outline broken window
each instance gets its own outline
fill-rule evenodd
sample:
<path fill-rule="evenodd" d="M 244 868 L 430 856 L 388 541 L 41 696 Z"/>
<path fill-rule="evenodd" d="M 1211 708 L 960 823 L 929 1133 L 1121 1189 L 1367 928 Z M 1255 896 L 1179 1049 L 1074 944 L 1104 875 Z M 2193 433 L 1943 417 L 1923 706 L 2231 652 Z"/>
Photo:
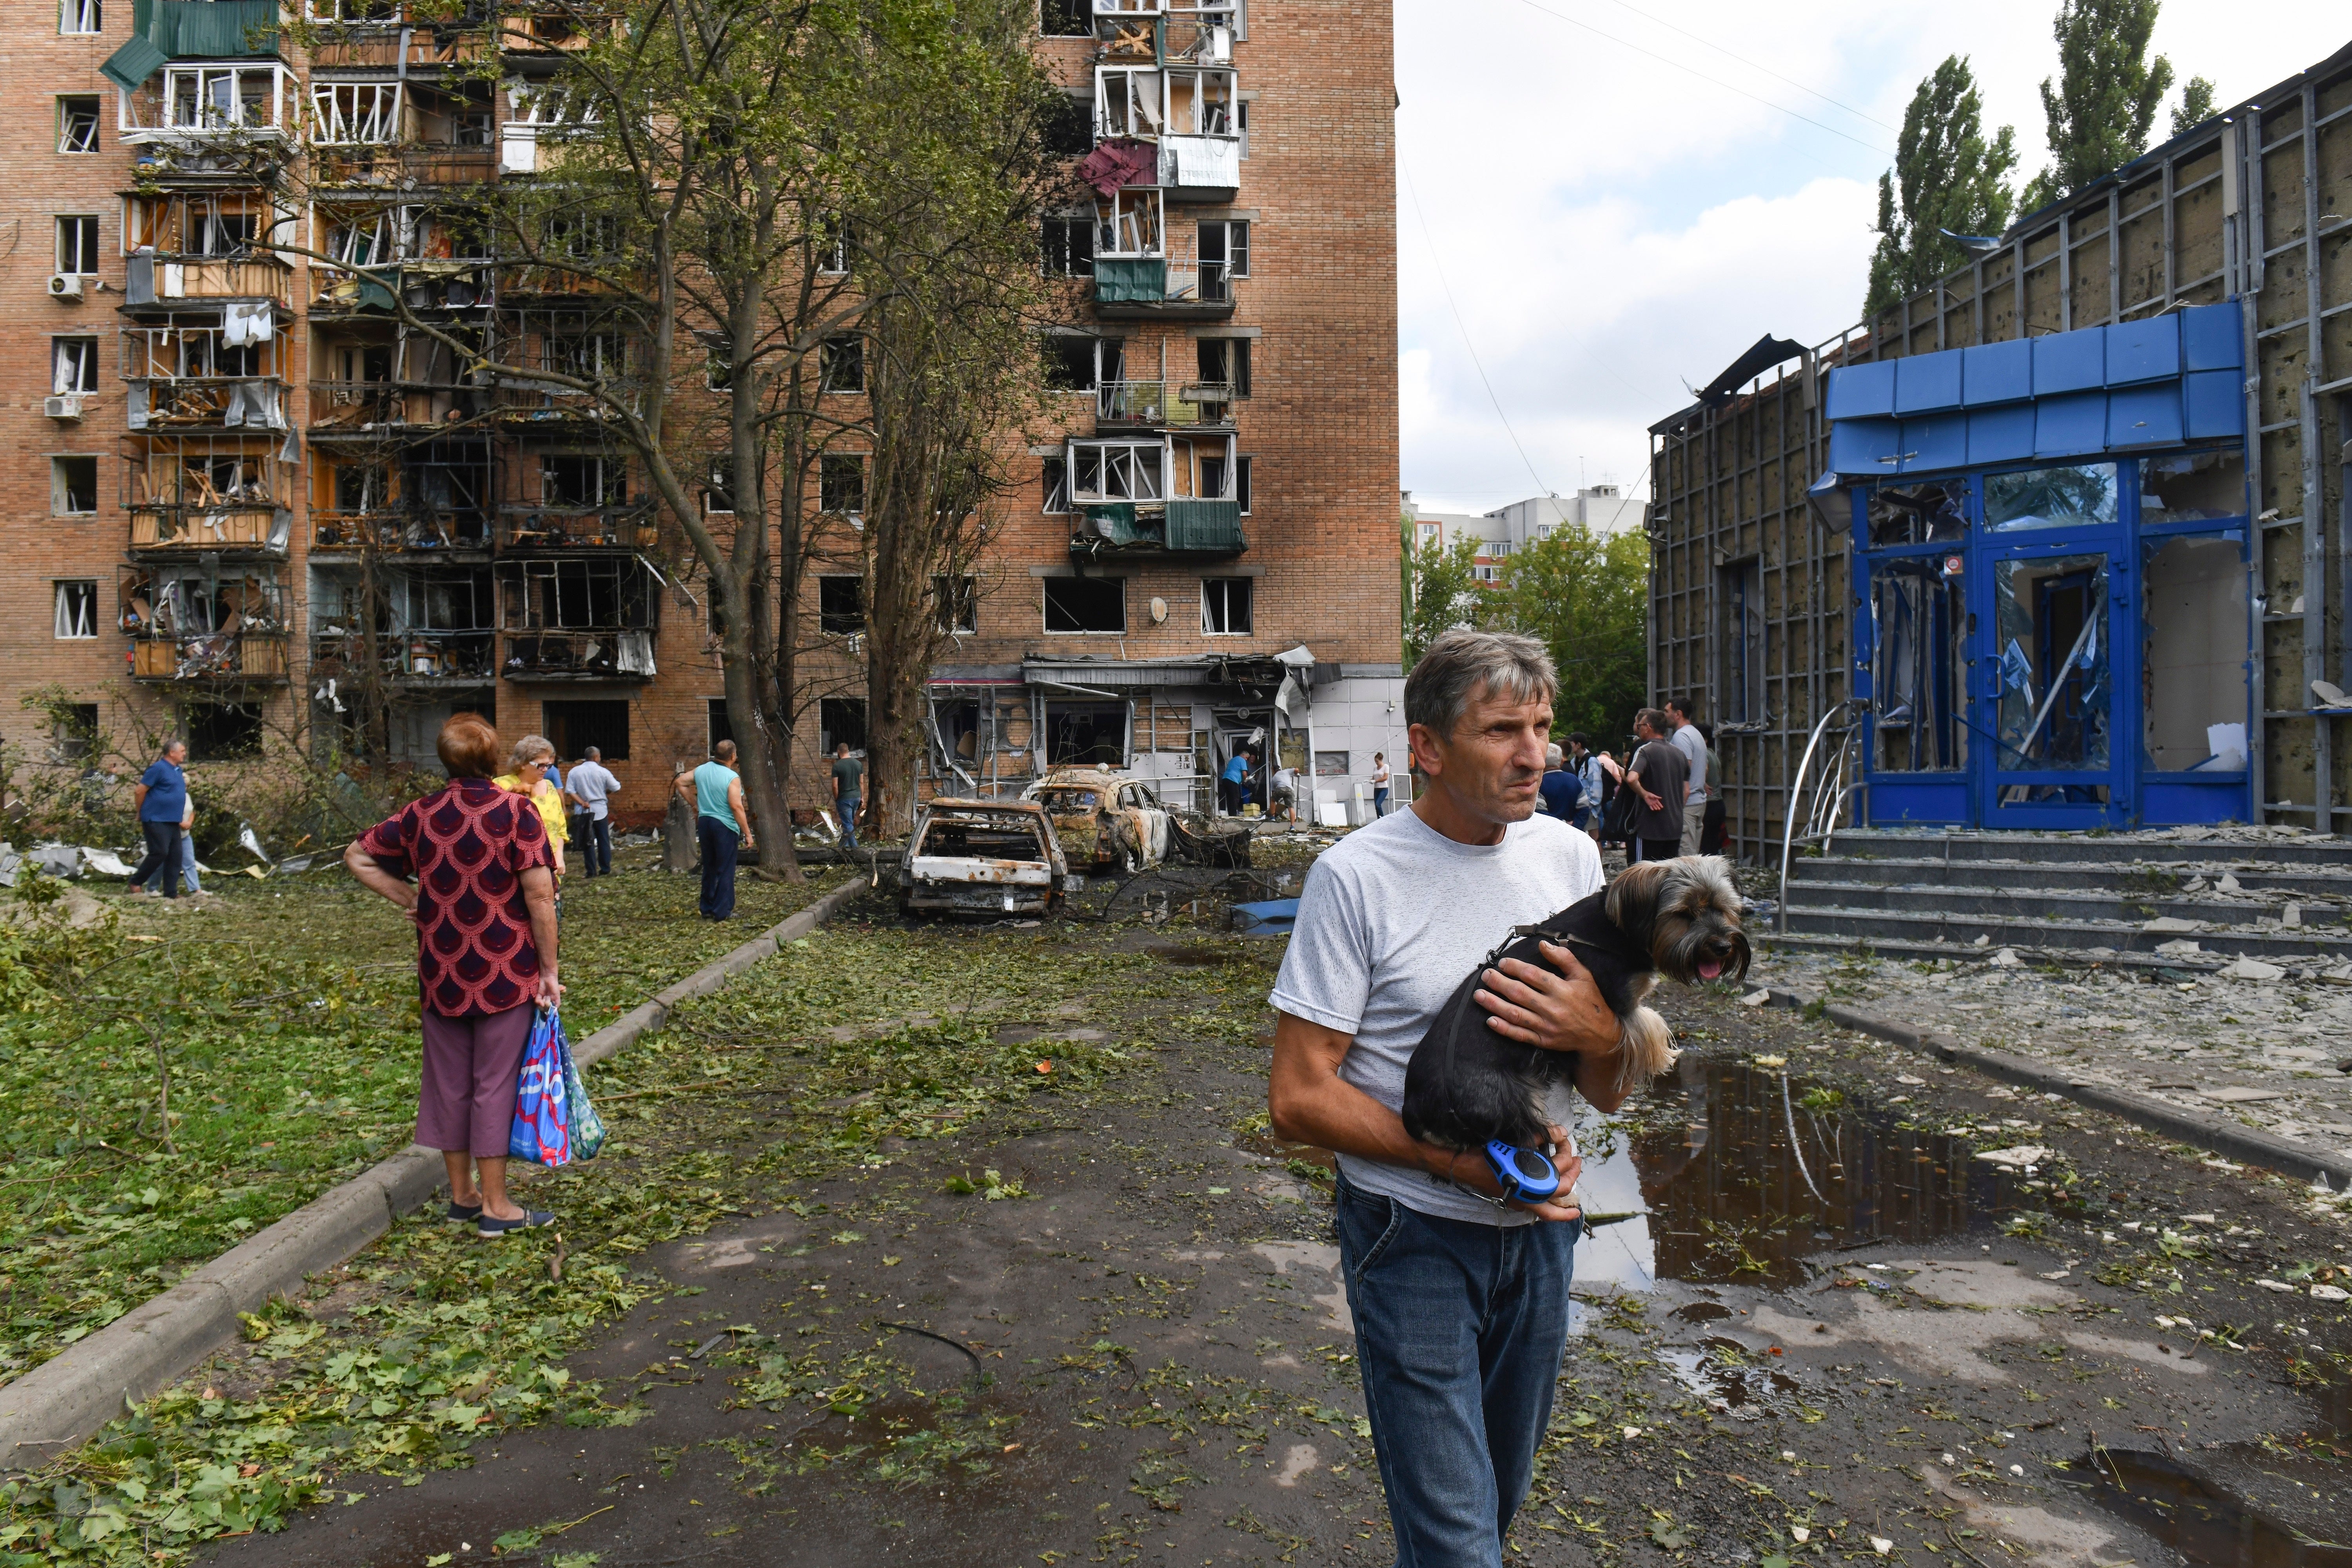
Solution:
<path fill-rule="evenodd" d="M 93 216 L 62 216 L 56 218 L 56 243 L 57 270 L 61 273 L 87 276 L 95 275 L 99 270 L 99 219 Z"/>
<path fill-rule="evenodd" d="M 1164 499 L 1164 448 L 1160 443 L 1126 443 L 1083 441 L 1070 443 L 1071 500 L 1080 502 L 1115 500 L 1160 500 Z"/>
<path fill-rule="evenodd" d="M 1067 467 L 1065 459 L 1058 458 L 1043 458 L 1041 475 L 1043 494 L 1041 510 L 1047 514 L 1067 513 L 1070 510 L 1067 481 Z"/>
<path fill-rule="evenodd" d="M 1044 36 L 1062 37 L 1091 37 L 1093 34 L 1091 0 L 1042 0 L 1041 16 L 1041 31 Z"/>
<path fill-rule="evenodd" d="M 612 700 L 565 700 L 542 701 L 542 731 L 555 747 L 560 758 L 579 758 L 592 746 L 599 752 L 601 761 L 607 764 L 629 760 L 629 701 Z"/>
<path fill-rule="evenodd" d="M 1116 383 L 1123 377 L 1123 346 L 1120 340 L 1068 333 L 1049 334 L 1043 344 L 1047 389 L 1067 391 L 1092 391 L 1104 382 Z"/>
<path fill-rule="evenodd" d="M 1246 99 L 1237 98 L 1234 107 L 1239 159 L 1246 162 L 1250 157 L 1250 117 L 1251 102 Z"/>
<path fill-rule="evenodd" d="M 650 628 L 654 624 L 655 597 L 647 589 L 648 577 L 642 564 L 634 559 L 607 557 L 600 559 L 520 562 L 518 574 L 508 578 L 507 625 L 530 629 Z"/>
<path fill-rule="evenodd" d="M 1240 513 L 1245 517 L 1252 513 L 1252 490 L 1254 458 L 1249 456 L 1238 456 L 1235 460 L 1235 497 L 1238 500 Z"/>
<path fill-rule="evenodd" d="M 330 144 L 385 144 L 403 140 L 404 83 L 392 80 L 370 82 L 314 82 L 311 89 L 312 135 L 319 142 Z"/>
<path fill-rule="evenodd" d="M 2247 512 L 2245 460 L 2242 450 L 2234 448 L 2144 460 L 2140 463 L 2141 520 L 2144 524 L 2243 517 Z"/>
<path fill-rule="evenodd" d="M 1089 764 L 1116 767 L 1125 764 L 1131 712 L 1127 703 L 1049 703 L 1046 708 L 1048 765 Z M 1076 791 L 1062 804 L 1065 810 L 1084 810 L 1097 804 L 1096 791 Z M 1055 803 L 1048 801 L 1048 810 L 1055 809 Z"/>
<path fill-rule="evenodd" d="M 97 622 L 98 586 L 95 579 L 58 580 L 53 584 L 54 603 L 54 637 L 60 640 L 93 639 L 98 636 Z"/>
<path fill-rule="evenodd" d="M 1871 564 L 1874 707 L 1877 768 L 1889 772 L 1958 771 L 1966 764 L 1967 741 L 1965 679 L 1969 625 L 1961 556 L 1957 553 L 1905 556 Z M 1752 561 L 1727 570 L 1750 580 L 1737 592 L 1747 600 L 1739 611 L 1747 628 L 1733 656 L 1748 662 L 1747 690 L 1727 690 L 1726 719 L 1734 722 L 1729 705 L 1746 700 L 1745 722 L 1763 721 L 1761 567 Z"/>
<path fill-rule="evenodd" d="M 1759 722 L 1765 718 L 1763 692 L 1764 661 L 1764 616 L 1761 562 L 1751 559 L 1721 567 L 1720 602 L 1725 621 L 1721 639 L 1724 662 L 1721 682 L 1721 721 L 1728 725 Z"/>
<path fill-rule="evenodd" d="M 97 34 L 103 31 L 101 0 L 61 0 L 59 32 L 69 35 Z"/>
<path fill-rule="evenodd" d="M 1999 680 L 1997 772 L 2103 771 L 2110 764 L 2111 653 L 2107 634 L 2109 557 L 2102 553 L 1994 562 L 1994 651 Z M 2023 783 L 2003 786 L 2000 803 L 2105 800 L 2104 787 Z"/>
<path fill-rule="evenodd" d="M 1202 586 L 1202 632 L 1207 636 L 1241 636 L 1252 633 L 1254 578 L 1241 576 L 1203 579 Z"/>
<path fill-rule="evenodd" d="M 819 702 L 820 752 L 829 756 L 839 744 L 847 743 L 854 752 L 862 752 L 866 743 L 866 700 L 859 698 L 824 698 Z"/>
<path fill-rule="evenodd" d="M 590 383 L 626 374 L 629 358 L 627 335 L 617 331 L 549 331 L 542 340 L 542 366 L 550 372 Z"/>
<path fill-rule="evenodd" d="M 1096 133 L 1098 140 L 1119 138 L 1156 138 L 1164 128 L 1166 120 L 1166 80 L 1160 70 L 1110 68 L 1097 69 L 1096 86 Z"/>
<path fill-rule="evenodd" d="M 1197 237 L 1200 275 L 1199 298 L 1205 301 L 1225 301 L 1234 298 L 1229 286 L 1232 279 L 1248 278 L 1249 255 L 1248 223 L 1237 220 L 1220 220 L 1199 223 Z"/>
<path fill-rule="evenodd" d="M 1963 480 L 1946 483 L 1874 486 L 1869 492 L 1866 506 L 1869 548 L 1963 540 L 1967 534 L 1966 495 Z"/>
<path fill-rule="evenodd" d="M 98 342 L 96 337 L 60 337 L 53 339 L 53 363 L 52 393 L 58 395 L 95 393 L 98 389 Z"/>
<path fill-rule="evenodd" d="M 863 340 L 856 335 L 844 335 L 825 339 L 819 348 L 819 376 L 821 391 L 827 393 L 856 394 L 865 391 L 865 366 Z"/>
<path fill-rule="evenodd" d="M 1173 134 L 1228 137 L 1236 134 L 1235 99 L 1235 73 L 1229 68 L 1170 70 L 1167 74 L 1168 130 Z"/>
<path fill-rule="evenodd" d="M 279 70 L 276 66 L 203 66 L 166 68 L 163 87 L 164 125 L 180 130 L 273 129 L 279 124 Z"/>
<path fill-rule="evenodd" d="M 1245 398 L 1251 395 L 1251 339 L 1238 338 L 1202 338 L 1196 341 L 1198 370 L 1203 387 L 1202 402 L 1221 402 L 1228 398 Z"/>
<path fill-rule="evenodd" d="M 1045 150 L 1050 153 L 1066 155 L 1084 154 L 1093 145 L 1093 126 L 1091 104 L 1086 98 L 1072 95 L 1056 97 L 1045 111 L 1040 129 Z"/>
<path fill-rule="evenodd" d="M 1988 529 L 2002 531 L 2061 526 L 2094 526 L 2116 523 L 2118 516 L 2118 468 L 2116 464 L 2066 465 L 1984 477 L 1984 518 Z"/>
<path fill-rule="evenodd" d="M 100 99 L 94 95 L 69 95 L 58 98 L 58 138 L 57 151 L 61 153 L 92 153 L 100 151 Z"/>
<path fill-rule="evenodd" d="M 1125 633 L 1124 579 L 1088 576 L 1043 578 L 1044 629 L 1048 634 Z"/>
<path fill-rule="evenodd" d="M 99 721 L 99 706 L 95 703 L 64 703 L 52 705 L 52 757 L 58 762 L 84 761 L 92 756 L 96 751 Z"/>
<path fill-rule="evenodd" d="M 847 218 L 838 214 L 826 214 L 820 216 L 816 225 L 815 240 L 818 252 L 818 272 L 827 274 L 840 275 L 848 272 L 852 237 Z"/>
<path fill-rule="evenodd" d="M 52 480 L 52 510 L 56 515 L 93 515 L 98 508 L 97 458 L 93 456 L 61 456 L 51 458 Z"/>
<path fill-rule="evenodd" d="M 969 574 L 935 574 L 932 578 L 932 595 L 936 623 L 941 633 L 976 633 L 976 578 Z"/>
<path fill-rule="evenodd" d="M 705 489 L 705 510 L 710 513 L 731 513 L 736 510 L 733 478 L 733 459 L 731 456 L 722 454 L 710 457 L 706 465 Z"/>
<path fill-rule="evenodd" d="M 866 628 L 862 576 L 845 574 L 819 576 L 819 629 L 827 634 L 846 636 L 861 633 Z"/>
<path fill-rule="evenodd" d="M 1091 277 L 1094 273 L 1095 220 L 1085 216 L 1049 216 L 1044 220 L 1042 247 L 1044 271 L 1049 277 Z"/>
<path fill-rule="evenodd" d="M 855 516 L 862 514 L 865 503 L 866 467 L 863 455 L 828 453 L 821 457 L 819 475 L 819 505 L 822 511 Z"/>
<path fill-rule="evenodd" d="M 2176 536 L 2144 545 L 2143 605 L 2145 763 L 2151 771 L 2237 773 L 2248 767 L 2248 678 L 2250 608 L 2241 540 L 2235 535 Z"/>
<path fill-rule="evenodd" d="M 540 456 L 541 502 L 551 507 L 597 509 L 627 505 L 628 494 L 627 465 L 624 458 L 600 454 L 550 453 Z"/>
<path fill-rule="evenodd" d="M 363 512 L 380 509 L 387 503 L 390 491 L 390 475 L 383 465 L 362 462 L 343 462 L 332 468 L 333 509 L 341 512 Z"/>
<path fill-rule="evenodd" d="M 1098 197 L 1096 205 L 1096 228 L 1093 239 L 1093 252 L 1096 257 L 1146 258 L 1164 256 L 1160 192 L 1152 187 L 1123 187 L 1111 195 Z"/>
<path fill-rule="evenodd" d="M 191 702 L 184 715 L 190 762 L 220 761 L 252 755 L 260 749 L 265 731 L 262 707 L 257 703 Z"/>

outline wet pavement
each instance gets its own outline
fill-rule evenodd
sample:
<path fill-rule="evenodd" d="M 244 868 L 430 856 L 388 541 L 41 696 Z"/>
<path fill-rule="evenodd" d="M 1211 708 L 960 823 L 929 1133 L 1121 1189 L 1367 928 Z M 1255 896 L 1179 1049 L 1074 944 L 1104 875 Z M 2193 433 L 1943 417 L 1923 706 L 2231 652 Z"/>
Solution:
<path fill-rule="evenodd" d="M 1592 1228 L 1578 1250 L 1578 1321 L 1535 1490 L 1512 1533 L 1513 1562 L 1737 1563 L 1887 1558 L 1977 1568 L 2341 1564 L 2352 1500 L 2340 1449 L 2352 1324 L 2326 1280 L 2352 1283 L 2352 1245 L 2342 1215 L 2292 1184 L 2200 1160 L 2097 1113 L 2027 1096 L 1791 1014 L 1669 986 L 1656 1000 L 1690 1047 L 1681 1065 L 1624 1113 L 1579 1129 Z M 680 1563 L 1390 1563 L 1393 1555 L 1358 1394 L 1322 1161 L 1264 1132 L 1265 1041 L 1175 1012 L 1152 1020 L 1150 1068 L 1115 1091 L 919 1142 L 644 1258 L 668 1284 L 569 1365 L 644 1407 L 634 1426 L 523 1430 L 411 1484 L 357 1475 L 336 1483 L 352 1500 L 208 1552 L 221 1563 L 384 1565 L 516 1559 L 576 1568 Z M 1151 935 L 1181 960 L 1270 973 L 1280 945 Z M 1071 1009 L 1099 1026 L 1120 1000 L 1100 995 Z"/>

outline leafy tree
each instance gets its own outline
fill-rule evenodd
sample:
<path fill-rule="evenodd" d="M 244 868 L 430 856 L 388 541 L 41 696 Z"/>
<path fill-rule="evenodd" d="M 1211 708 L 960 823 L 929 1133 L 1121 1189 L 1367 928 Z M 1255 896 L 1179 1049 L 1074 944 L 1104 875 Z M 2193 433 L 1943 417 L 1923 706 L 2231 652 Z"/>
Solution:
<path fill-rule="evenodd" d="M 2023 205 L 2031 212 L 2079 190 L 2144 153 L 2158 108 L 2173 80 L 2173 68 L 2163 56 L 2149 61 L 2147 53 L 2161 0 L 2063 0 L 2053 30 L 2060 49 L 2061 76 L 2041 84 L 2053 163 L 2028 185 Z"/>
<path fill-rule="evenodd" d="M 1562 682 L 1555 706 L 1555 731 L 1584 731 L 1605 747 L 1605 738 L 1630 733 L 1633 713 L 1645 702 L 1647 688 L 1647 624 L 1651 552 L 1649 538 L 1638 529 L 1603 533 L 1580 525 L 1565 525 L 1509 560 L 1496 618 L 1543 642 L 1551 654 Z"/>
<path fill-rule="evenodd" d="M 2172 111 L 2170 129 L 2172 137 L 2180 136 L 2212 119 L 2216 112 L 2216 90 L 2213 82 L 2201 77 L 2193 77 L 2183 86 L 2181 101 Z"/>
<path fill-rule="evenodd" d="M 1404 655 L 1408 670 L 1440 635 L 1455 627 L 1476 627 L 1487 625 L 1493 614 L 1490 591 L 1476 579 L 1474 563 L 1480 542 L 1465 536 L 1447 548 L 1433 540 L 1411 553 L 1410 595 L 1404 617 Z"/>
<path fill-rule="evenodd" d="M 1921 81 L 1906 111 L 1894 168 L 1880 176 L 1877 230 L 1880 239 L 1872 264 L 1865 317 L 1930 284 L 1966 261 L 1966 253 L 1939 231 L 1973 235 L 1997 233 L 2007 226 L 2015 202 L 2007 179 L 2017 164 L 2013 128 L 2003 126 L 1989 142 L 1984 135 L 1979 91 L 1966 57 L 1950 56 Z"/>

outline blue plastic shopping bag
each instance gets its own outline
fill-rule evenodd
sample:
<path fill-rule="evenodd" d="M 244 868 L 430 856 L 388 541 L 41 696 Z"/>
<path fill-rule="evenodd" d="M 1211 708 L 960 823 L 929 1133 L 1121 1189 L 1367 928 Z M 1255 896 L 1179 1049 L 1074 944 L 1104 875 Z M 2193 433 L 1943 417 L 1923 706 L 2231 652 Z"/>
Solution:
<path fill-rule="evenodd" d="M 559 1018 L 555 1028 L 563 1061 L 567 1105 L 571 1118 L 571 1146 L 573 1156 L 584 1160 L 595 1158 L 606 1138 L 605 1125 L 591 1103 L 581 1074 L 571 1054 Z"/>
<path fill-rule="evenodd" d="M 519 1079 L 515 1110 L 509 1136 L 509 1157 L 552 1167 L 569 1163 L 572 1156 L 568 1083 L 569 1053 L 558 1014 L 551 1009 L 537 1012 Z"/>

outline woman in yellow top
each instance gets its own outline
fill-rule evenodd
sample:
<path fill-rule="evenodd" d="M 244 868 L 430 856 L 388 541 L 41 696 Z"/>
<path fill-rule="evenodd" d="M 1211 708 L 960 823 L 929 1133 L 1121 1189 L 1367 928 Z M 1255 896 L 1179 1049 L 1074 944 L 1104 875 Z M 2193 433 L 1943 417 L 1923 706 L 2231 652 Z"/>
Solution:
<path fill-rule="evenodd" d="M 500 788 L 530 795 L 543 819 L 553 858 L 553 874 L 560 879 L 565 873 L 564 847 L 568 840 L 568 816 L 560 790 L 544 776 L 544 768 L 556 760 L 552 743 L 541 735 L 526 735 L 512 749 L 510 771 L 492 781 Z"/>

